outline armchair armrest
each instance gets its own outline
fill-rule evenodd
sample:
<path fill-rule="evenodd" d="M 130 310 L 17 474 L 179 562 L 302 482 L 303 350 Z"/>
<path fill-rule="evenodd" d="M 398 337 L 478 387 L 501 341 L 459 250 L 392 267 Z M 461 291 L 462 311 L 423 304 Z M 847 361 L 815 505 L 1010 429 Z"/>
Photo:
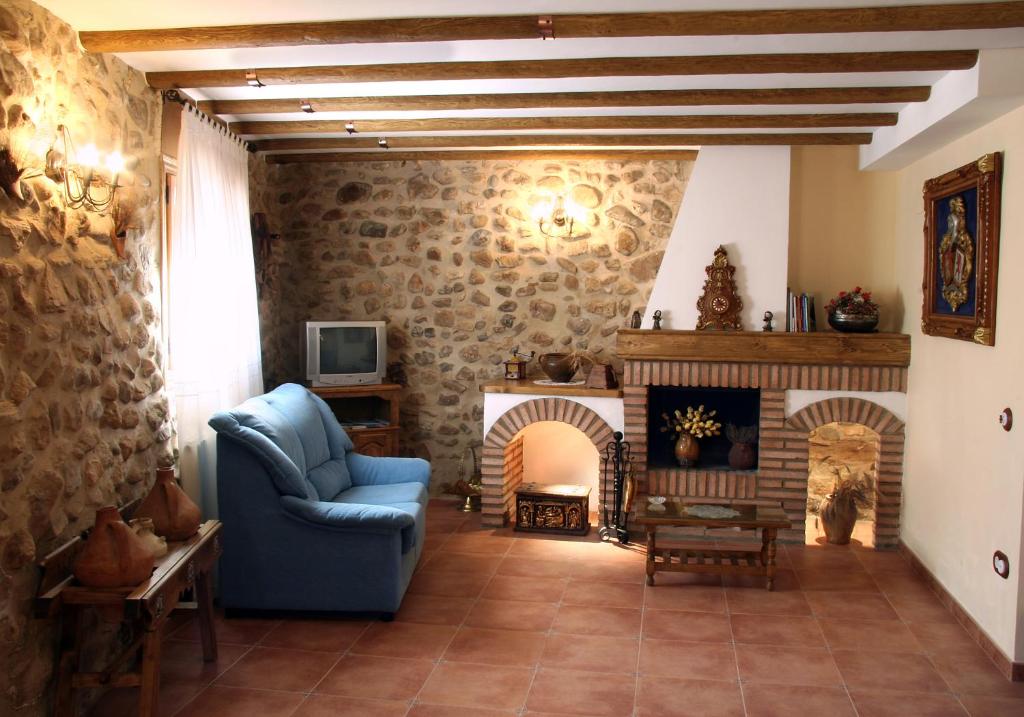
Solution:
<path fill-rule="evenodd" d="M 415 519 L 412 514 L 394 507 L 362 504 L 303 500 L 292 496 L 283 496 L 280 501 L 286 515 L 317 527 L 335 530 L 385 534 L 397 532 L 401 532 L 402 552 L 406 552 L 415 544 Z"/>
<path fill-rule="evenodd" d="M 375 457 L 349 452 L 346 456 L 346 462 L 354 485 L 358 486 L 418 482 L 429 488 L 430 476 L 430 462 L 417 458 Z"/>

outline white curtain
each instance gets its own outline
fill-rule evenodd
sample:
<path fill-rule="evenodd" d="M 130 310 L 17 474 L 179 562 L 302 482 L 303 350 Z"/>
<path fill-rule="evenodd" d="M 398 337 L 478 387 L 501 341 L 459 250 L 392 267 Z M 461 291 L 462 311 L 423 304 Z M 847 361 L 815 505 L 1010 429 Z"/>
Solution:
<path fill-rule="evenodd" d="M 215 433 L 206 425 L 213 412 L 230 408 L 263 390 L 257 301 L 249 215 L 247 152 L 236 140 L 188 109 L 183 114 L 178 150 L 178 171 L 169 250 L 169 305 L 168 326 L 169 382 L 176 425 L 182 486 L 200 505 L 206 517 L 216 517 Z"/>

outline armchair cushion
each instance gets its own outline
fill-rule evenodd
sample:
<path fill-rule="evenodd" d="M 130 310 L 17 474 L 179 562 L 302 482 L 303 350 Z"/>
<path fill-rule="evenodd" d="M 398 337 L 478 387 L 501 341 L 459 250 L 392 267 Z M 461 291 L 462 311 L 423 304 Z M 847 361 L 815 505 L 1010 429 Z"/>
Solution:
<path fill-rule="evenodd" d="M 402 503 L 392 506 L 341 503 L 303 500 L 290 496 L 285 496 L 280 499 L 286 515 L 321 528 L 338 531 L 373 532 L 384 534 L 401 530 L 401 550 L 403 554 L 416 545 L 416 521 L 422 519 L 423 507 L 417 503 Z"/>
<path fill-rule="evenodd" d="M 217 413 L 209 423 L 214 429 L 256 449 L 271 470 L 275 485 L 281 494 L 314 500 L 329 500 L 352 485 L 345 457 L 353 444 L 322 399 L 297 384 L 285 384 L 269 393 L 250 399 L 231 411 Z"/>
<path fill-rule="evenodd" d="M 425 506 L 427 499 L 427 491 L 423 484 L 416 482 L 383 485 L 354 486 L 334 497 L 332 502 L 350 504 L 389 505 L 400 503 L 417 503 Z"/>
<path fill-rule="evenodd" d="M 248 400 L 230 412 L 219 412 L 209 421 L 214 430 L 251 449 L 269 473 L 276 488 L 281 494 L 311 500 L 317 499 L 318 495 L 312 484 L 306 478 L 300 440 L 288 423 L 281 421 L 278 412 L 263 401 L 259 396 Z"/>
<path fill-rule="evenodd" d="M 425 487 L 429 487 L 430 475 L 430 464 L 425 460 L 414 458 L 380 457 L 372 457 L 350 452 L 346 458 L 353 486 L 381 485 L 416 482 L 420 483 Z"/>

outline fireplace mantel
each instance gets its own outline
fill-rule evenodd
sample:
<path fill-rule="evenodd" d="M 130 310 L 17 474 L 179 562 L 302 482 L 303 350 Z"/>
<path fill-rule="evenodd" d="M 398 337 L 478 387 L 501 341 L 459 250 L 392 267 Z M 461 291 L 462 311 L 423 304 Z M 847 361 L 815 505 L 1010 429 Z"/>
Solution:
<path fill-rule="evenodd" d="M 749 332 L 622 329 L 618 331 L 617 354 L 625 360 L 710 362 L 717 363 L 749 363 L 795 365 L 816 365 L 906 368 L 910 362 L 911 345 L 909 335 L 894 333 L 849 334 L 830 331 L 800 333 L 790 332 Z"/>

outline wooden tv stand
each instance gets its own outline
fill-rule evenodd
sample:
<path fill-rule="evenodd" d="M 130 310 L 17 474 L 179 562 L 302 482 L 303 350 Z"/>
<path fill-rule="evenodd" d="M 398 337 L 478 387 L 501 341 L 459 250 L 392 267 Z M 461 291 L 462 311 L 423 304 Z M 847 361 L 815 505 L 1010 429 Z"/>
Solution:
<path fill-rule="evenodd" d="M 399 456 L 399 400 L 402 387 L 397 384 L 383 383 L 368 385 L 320 387 L 312 387 L 308 389 L 324 400 L 331 408 L 354 444 L 356 453 L 373 456 Z"/>

